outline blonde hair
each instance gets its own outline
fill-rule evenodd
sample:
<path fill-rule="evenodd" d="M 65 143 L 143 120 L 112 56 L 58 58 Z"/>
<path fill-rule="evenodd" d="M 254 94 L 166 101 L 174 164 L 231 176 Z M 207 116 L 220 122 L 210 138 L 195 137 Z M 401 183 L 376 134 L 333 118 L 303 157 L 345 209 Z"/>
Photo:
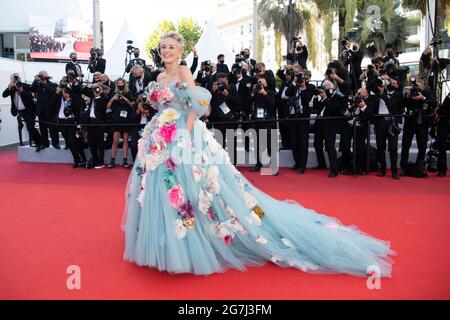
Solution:
<path fill-rule="evenodd" d="M 185 40 L 182 34 L 179 33 L 174 31 L 168 31 L 161 36 L 160 41 L 169 38 L 174 40 L 177 41 L 180 46 L 180 47 L 183 51 L 184 43 L 185 45 Z"/>

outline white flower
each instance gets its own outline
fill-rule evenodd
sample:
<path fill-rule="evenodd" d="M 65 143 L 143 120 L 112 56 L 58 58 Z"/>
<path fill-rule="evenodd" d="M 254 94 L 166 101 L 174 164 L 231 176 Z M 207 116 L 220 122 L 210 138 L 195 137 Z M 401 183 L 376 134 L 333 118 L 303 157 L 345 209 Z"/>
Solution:
<path fill-rule="evenodd" d="M 209 192 L 205 190 L 202 189 L 200 192 L 199 197 L 199 209 L 203 214 L 207 214 L 209 208 L 211 204 L 213 197 L 213 195 Z"/>
<path fill-rule="evenodd" d="M 159 119 L 157 119 L 163 122 L 171 122 L 177 120 L 180 116 L 179 112 L 177 112 L 174 108 L 168 107 L 170 108 L 165 109 Z"/>
<path fill-rule="evenodd" d="M 227 222 L 225 222 L 218 225 L 218 236 L 224 238 L 224 237 L 229 235 L 233 235 L 233 233 L 228 227 L 226 223 Z"/>
<path fill-rule="evenodd" d="M 282 238 L 281 240 L 284 245 L 290 248 L 294 248 L 294 246 L 291 241 L 285 238 Z"/>
<path fill-rule="evenodd" d="M 180 219 L 176 219 L 174 222 L 175 231 L 178 238 L 179 239 L 181 239 L 185 237 L 187 232 L 187 230 L 183 223 Z"/>
<path fill-rule="evenodd" d="M 257 239 L 256 238 L 256 242 L 257 242 L 261 244 L 267 244 L 267 240 L 263 235 L 259 235 Z"/>
<path fill-rule="evenodd" d="M 145 189 L 142 189 L 139 193 L 138 198 L 137 196 L 137 201 L 141 206 L 141 207 L 143 206 L 143 202 L 145 195 Z"/>
<path fill-rule="evenodd" d="M 148 142 L 143 138 L 142 138 L 138 140 L 138 156 L 141 158 L 143 158 L 145 155 L 146 154 L 145 149 L 147 148 Z"/>
<path fill-rule="evenodd" d="M 338 225 L 335 223 L 329 223 L 325 225 L 325 227 L 335 231 L 338 231 Z"/>
<path fill-rule="evenodd" d="M 208 187 L 214 194 L 218 194 L 220 190 L 220 185 L 218 180 L 219 172 L 218 168 L 216 166 L 212 166 L 207 170 L 206 177 L 206 182 Z"/>
<path fill-rule="evenodd" d="M 231 218 L 235 218 L 235 216 L 236 216 L 234 211 L 230 206 L 226 206 L 225 209 L 227 213 Z"/>
<path fill-rule="evenodd" d="M 237 219 L 231 219 L 233 220 L 228 220 L 222 223 L 232 234 L 234 237 L 234 234 L 239 232 L 240 233 L 243 235 L 245 235 L 247 233 L 243 227 Z"/>
<path fill-rule="evenodd" d="M 253 222 L 256 226 L 260 226 L 262 223 L 262 222 L 258 215 L 252 210 L 250 215 L 249 219 L 247 219 L 251 225 Z"/>
<path fill-rule="evenodd" d="M 202 175 L 202 171 L 201 170 L 198 166 L 194 165 L 192 170 L 193 170 L 194 179 L 197 184 L 201 179 Z"/>
<path fill-rule="evenodd" d="M 250 193 L 245 192 L 244 195 L 245 202 L 248 208 L 252 209 L 253 208 L 257 205 L 257 203 L 254 197 L 249 194 Z M 242 184 L 242 188 L 243 190 L 243 186 Z"/>
<path fill-rule="evenodd" d="M 147 171 L 152 171 L 156 169 L 158 167 L 161 162 L 161 160 L 160 156 L 150 154 L 145 156 L 145 160 L 146 168 Z"/>

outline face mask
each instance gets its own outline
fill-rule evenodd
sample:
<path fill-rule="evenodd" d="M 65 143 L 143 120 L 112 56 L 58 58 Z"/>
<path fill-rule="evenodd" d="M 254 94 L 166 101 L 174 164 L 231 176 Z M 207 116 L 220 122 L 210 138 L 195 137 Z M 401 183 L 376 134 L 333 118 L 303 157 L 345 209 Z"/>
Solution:
<path fill-rule="evenodd" d="M 73 57 L 72 60 L 73 62 L 77 62 L 77 58 Z"/>
<path fill-rule="evenodd" d="M 389 86 L 388 84 L 388 89 L 389 91 L 393 91 L 397 88 L 395 87 L 391 84 Z"/>
<path fill-rule="evenodd" d="M 136 58 L 140 57 L 139 56 L 139 53 L 135 53 L 134 56 Z"/>

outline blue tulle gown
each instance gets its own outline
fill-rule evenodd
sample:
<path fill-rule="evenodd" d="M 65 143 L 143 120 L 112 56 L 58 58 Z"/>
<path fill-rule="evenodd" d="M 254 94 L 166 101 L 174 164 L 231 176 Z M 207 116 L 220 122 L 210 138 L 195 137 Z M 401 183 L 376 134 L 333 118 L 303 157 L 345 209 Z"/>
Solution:
<path fill-rule="evenodd" d="M 257 266 L 272 262 L 282 267 L 293 267 L 310 273 L 342 273 L 365 277 L 371 269 L 383 277 L 391 275 L 390 243 L 376 239 L 352 227 L 342 225 L 338 220 L 315 212 L 291 201 L 278 201 L 255 187 L 232 165 L 226 151 L 218 143 L 202 121 L 196 120 L 193 130 L 189 133 L 185 130 L 187 115 L 194 112 L 202 116 L 209 106 L 211 94 L 201 87 L 188 88 L 183 82 L 164 87 L 154 82 L 149 85 L 149 99 L 158 112 L 143 130 L 138 149 L 138 154 L 126 187 L 126 206 L 122 224 L 125 235 L 124 259 L 142 266 L 146 266 L 171 273 L 188 273 L 207 275 L 233 268 L 243 271 L 248 266 Z"/>

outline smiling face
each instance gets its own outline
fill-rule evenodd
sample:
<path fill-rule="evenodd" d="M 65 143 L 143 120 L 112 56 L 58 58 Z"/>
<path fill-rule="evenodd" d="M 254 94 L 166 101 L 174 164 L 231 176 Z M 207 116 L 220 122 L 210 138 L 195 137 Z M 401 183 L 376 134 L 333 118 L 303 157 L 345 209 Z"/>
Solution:
<path fill-rule="evenodd" d="M 174 39 L 172 38 L 165 38 L 161 40 L 160 49 L 161 47 L 161 56 L 162 60 L 165 64 L 169 63 L 178 62 L 178 61 L 181 57 L 181 52 L 182 52 L 180 43 Z"/>

